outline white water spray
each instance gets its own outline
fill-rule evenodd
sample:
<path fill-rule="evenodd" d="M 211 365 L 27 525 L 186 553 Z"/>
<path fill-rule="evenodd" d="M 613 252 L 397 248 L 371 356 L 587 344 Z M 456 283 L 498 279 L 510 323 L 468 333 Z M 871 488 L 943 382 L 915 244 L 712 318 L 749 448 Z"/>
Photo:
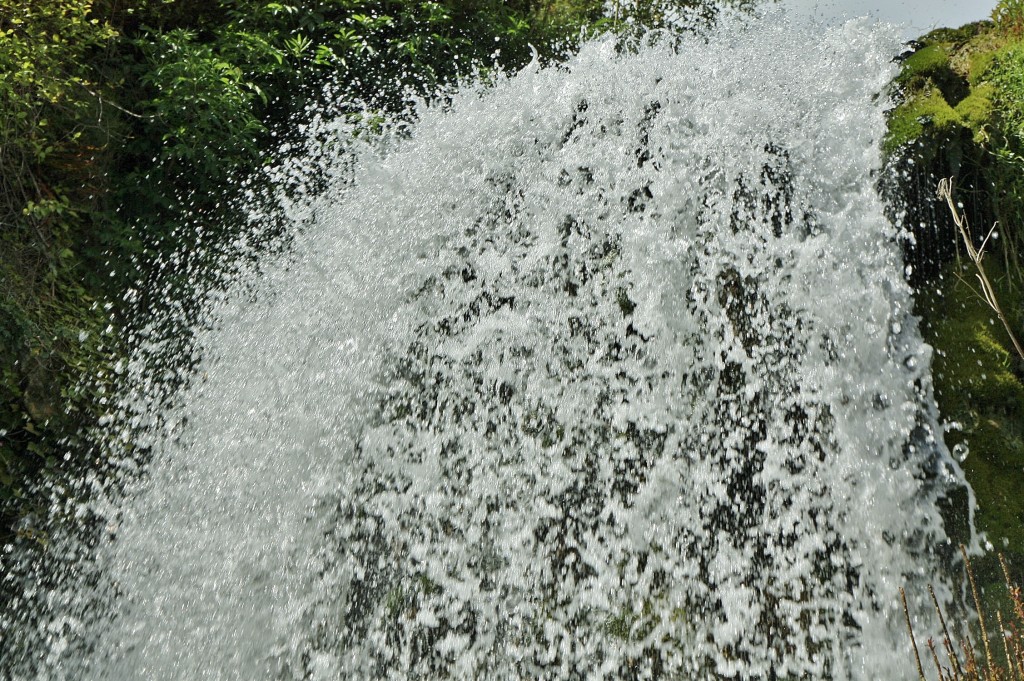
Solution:
<path fill-rule="evenodd" d="M 209 306 L 210 329 L 197 332 L 202 364 L 177 406 L 144 435 L 152 454 L 144 477 L 113 498 L 102 494 L 88 509 L 108 520 L 104 539 L 46 592 L 30 652 L 10 662 L 15 679 L 394 679 L 911 678 L 895 594 L 946 540 L 935 501 L 962 477 L 938 439 L 928 373 L 930 352 L 918 335 L 897 238 L 876 191 L 884 102 L 877 97 L 893 74 L 894 37 L 860 22 L 825 31 L 793 26 L 773 13 L 756 25 L 726 18 L 703 39 L 666 40 L 620 55 L 610 41 L 589 44 L 562 68 L 536 69 L 455 96 L 448 111 L 424 108 L 415 127 L 360 155 L 353 180 L 290 206 L 299 231 L 291 254 Z M 137 413 L 152 388 L 141 374 L 120 418 Z"/>

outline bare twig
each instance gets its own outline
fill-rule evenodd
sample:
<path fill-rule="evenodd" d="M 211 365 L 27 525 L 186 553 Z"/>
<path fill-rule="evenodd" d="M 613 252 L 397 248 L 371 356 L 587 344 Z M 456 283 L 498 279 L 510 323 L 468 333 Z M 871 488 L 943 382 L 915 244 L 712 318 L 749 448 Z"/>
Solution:
<path fill-rule="evenodd" d="M 954 674 L 954 678 L 958 679 L 963 676 L 963 670 L 959 661 L 959 657 L 956 653 L 944 616 L 935 594 L 933 586 L 929 584 L 928 589 L 942 628 L 944 638 L 943 643 Z"/>
<path fill-rule="evenodd" d="M 994 225 L 983 241 L 980 248 L 976 248 L 971 237 L 969 224 L 966 217 L 959 212 L 953 198 L 953 183 L 952 178 L 945 178 L 940 181 L 938 188 L 938 196 L 946 201 L 963 242 L 971 259 L 977 270 L 977 275 L 982 291 L 981 297 L 997 316 L 1002 323 L 1019 356 L 1024 360 L 1024 349 L 1014 333 L 1006 316 L 1000 306 L 994 290 L 983 266 L 983 261 L 985 254 L 985 249 L 997 225 Z"/>
<path fill-rule="evenodd" d="M 1001 568 L 1003 572 L 1005 581 L 1009 591 L 1011 599 L 1014 605 L 1015 613 L 1019 621 L 1024 625 L 1024 599 L 1022 599 L 1021 590 L 1019 586 L 1015 586 L 1011 579 L 1007 563 L 1003 554 L 999 554 L 999 560 Z"/>
<path fill-rule="evenodd" d="M 927 645 L 930 652 L 938 674 L 938 681 L 946 681 L 946 678 L 943 673 L 942 668 L 935 647 L 933 639 L 929 639 Z"/>
<path fill-rule="evenodd" d="M 158 117 L 155 115 L 144 115 L 136 113 L 125 108 L 112 101 L 107 100 L 80 81 L 74 81 L 81 87 L 87 91 L 91 95 L 97 99 L 101 107 L 105 104 L 110 106 L 132 117 L 143 120 L 154 120 Z"/>
<path fill-rule="evenodd" d="M 989 640 L 986 627 L 983 610 L 977 588 L 973 570 L 966 552 L 965 546 L 961 544 L 960 549 L 963 556 L 979 621 L 980 630 L 983 643 L 988 673 L 991 679 L 996 678 Z"/>
<path fill-rule="evenodd" d="M 905 616 L 907 625 L 911 640 L 920 681 L 926 681 L 913 629 L 909 613 L 909 610 L 904 589 L 901 587 L 899 589 Z"/>
<path fill-rule="evenodd" d="M 1011 679 L 1018 681 L 1020 680 L 1015 671 L 1010 650 L 1010 643 L 1008 639 L 1007 631 L 1004 626 L 1001 610 L 997 610 L 997 619 L 999 627 L 999 633 L 1003 643 L 1007 664 L 1007 669 Z"/>

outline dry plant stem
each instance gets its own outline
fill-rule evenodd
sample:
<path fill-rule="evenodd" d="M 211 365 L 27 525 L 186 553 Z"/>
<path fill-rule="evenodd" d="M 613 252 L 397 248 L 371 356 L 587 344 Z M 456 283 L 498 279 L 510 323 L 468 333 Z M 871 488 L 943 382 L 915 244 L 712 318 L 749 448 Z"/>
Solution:
<path fill-rule="evenodd" d="M 959 661 L 959 657 L 956 653 L 943 613 L 935 595 L 933 586 L 929 584 L 928 588 L 930 595 L 941 625 L 944 639 L 943 642 L 946 653 L 952 667 L 952 671 L 955 675 L 955 680 L 963 677 L 963 670 Z"/>
<path fill-rule="evenodd" d="M 926 681 L 914 633 L 910 617 L 904 588 L 900 587 L 900 594 L 906 621 L 911 640 L 920 681 Z"/>
<path fill-rule="evenodd" d="M 976 680 L 980 678 L 978 671 L 977 662 L 974 652 L 975 648 L 968 635 L 960 639 L 960 644 L 965 656 L 966 664 L 964 679 L 972 680 Z"/>
<path fill-rule="evenodd" d="M 1024 624 L 1024 600 L 1022 600 L 1021 591 L 1020 587 L 1014 586 L 1009 574 L 1007 563 L 1003 554 L 999 554 L 999 560 L 1010 595 L 1011 599 L 1014 604 L 1015 614 L 1020 622 Z"/>
<path fill-rule="evenodd" d="M 940 180 L 938 188 L 938 196 L 946 201 L 968 253 L 977 270 L 977 277 L 982 288 L 981 296 L 1001 321 L 1013 344 L 1019 356 L 1024 360 L 1024 349 L 1014 333 L 997 299 L 993 288 L 983 266 L 983 261 L 987 244 L 995 229 L 995 224 L 987 235 L 980 248 L 975 248 L 966 216 L 961 215 L 957 209 L 952 197 L 953 187 L 952 178 Z"/>
<path fill-rule="evenodd" d="M 1013 662 L 1012 670 L 1013 678 L 1019 681 L 1024 677 L 1024 656 L 1022 656 L 1021 640 L 1016 626 L 1011 622 L 1009 626 L 1011 631 L 1009 638 L 1011 643 Z"/>
<path fill-rule="evenodd" d="M 1010 626 L 1012 631 L 1011 640 L 1013 646 L 1014 664 L 1014 673 L 1017 679 L 1024 678 L 1024 650 L 1021 645 L 1022 638 L 1015 623 L 1011 622 Z"/>
<path fill-rule="evenodd" d="M 1015 660 L 1015 664 L 1014 671 L 1018 679 L 1024 678 L 1024 650 L 1022 650 L 1020 643 L 1020 638 L 1015 629 L 1014 630 L 1015 634 L 1013 640 Z"/>
<path fill-rule="evenodd" d="M 1014 611 L 1019 623 L 1024 624 L 1024 603 L 1022 599 L 1020 587 L 1014 585 L 1010 577 L 1009 571 L 1004 554 L 999 554 L 999 561 L 1009 593 L 1011 600 L 1014 605 Z M 1019 681 L 1024 677 L 1024 649 L 1021 644 L 1022 638 L 1015 623 L 1011 622 L 1014 663 L 1011 668 L 1015 678 Z"/>
<path fill-rule="evenodd" d="M 1001 610 L 997 610 L 997 620 L 999 627 L 1000 636 L 1002 640 L 1006 657 L 1008 674 L 1009 673 L 1012 679 L 1019 681 L 1019 678 L 1015 672 L 1015 669 L 1010 651 L 1008 637 L 1004 625 Z"/>
<path fill-rule="evenodd" d="M 965 546 L 961 544 L 960 549 L 963 556 L 978 617 L 985 654 L 988 673 L 991 678 L 996 678 L 984 616 L 972 568 L 969 559 L 967 555 Z"/>
<path fill-rule="evenodd" d="M 947 681 L 942 671 L 942 667 L 935 649 L 934 641 L 930 638 L 927 645 L 930 652 L 938 674 L 938 681 Z"/>

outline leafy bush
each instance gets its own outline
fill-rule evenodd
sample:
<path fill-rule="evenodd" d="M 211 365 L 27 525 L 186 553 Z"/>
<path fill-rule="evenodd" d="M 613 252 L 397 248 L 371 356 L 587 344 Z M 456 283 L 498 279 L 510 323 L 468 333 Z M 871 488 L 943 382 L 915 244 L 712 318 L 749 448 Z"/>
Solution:
<path fill-rule="evenodd" d="M 163 164 L 177 164 L 182 171 L 213 175 L 257 151 L 257 136 L 266 131 L 254 110 L 253 100 L 264 94 L 258 86 L 245 78 L 241 68 L 221 58 L 210 45 L 198 43 L 194 31 L 175 29 L 141 44 L 144 56 L 151 65 L 140 80 L 155 93 L 152 98 L 139 103 L 138 109 L 151 117 L 155 123 L 150 126 L 162 129 L 156 158 Z"/>
<path fill-rule="evenodd" d="M 1020 0 L 1000 0 L 996 7 L 992 13 L 992 19 L 999 30 L 1003 33 L 1019 37 L 1024 33 L 1024 1 Z"/>
<path fill-rule="evenodd" d="M 103 363 L 98 340 L 108 320 L 96 303 L 95 283 L 101 279 L 92 219 L 102 211 L 100 196 L 107 191 L 105 148 L 113 130 L 105 116 L 103 89 L 88 67 L 118 35 L 110 26 L 92 16 L 92 0 L 41 0 L 28 3 L 0 0 L 0 271 L 0 348 L 0 504 L 5 518 L 25 504 L 26 480 L 61 464 L 58 441 L 72 435 L 96 401 L 76 389 L 78 371 Z"/>
<path fill-rule="evenodd" d="M 0 534 L 31 507 L 30 482 L 70 467 L 96 466 L 96 457 L 78 433 L 101 413 L 119 348 L 114 340 L 128 315 L 142 314 L 162 301 L 142 296 L 129 313 L 121 301 L 128 285 L 155 277 L 155 263 L 201 238 L 208 244 L 227 243 L 241 217 L 233 211 L 229 189 L 269 160 L 274 135 L 285 135 L 310 102 L 331 97 L 363 101 L 380 110 L 401 111 L 411 89 L 424 94 L 475 70 L 522 67 L 535 55 L 552 60 L 588 33 L 664 22 L 681 6 L 707 6 L 702 0 L 621 0 L 614 18 L 604 16 L 605 0 L 26 0 L 0 0 L 0 329 Z"/>

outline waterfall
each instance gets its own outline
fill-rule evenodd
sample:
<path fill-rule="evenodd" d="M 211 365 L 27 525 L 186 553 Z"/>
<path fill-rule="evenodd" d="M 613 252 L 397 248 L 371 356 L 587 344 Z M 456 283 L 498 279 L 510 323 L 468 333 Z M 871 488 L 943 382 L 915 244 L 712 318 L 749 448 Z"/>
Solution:
<path fill-rule="evenodd" d="M 914 679 L 897 598 L 897 587 L 935 581 L 941 598 L 952 591 L 935 558 L 948 544 L 939 507 L 946 493 L 966 484 L 944 445 L 931 391 L 931 350 L 920 338 L 901 254 L 902 228 L 889 220 L 877 189 L 895 33 L 859 20 L 825 30 L 772 11 L 757 21 L 727 16 L 700 34 L 650 36 L 624 48 L 611 39 L 594 40 L 563 64 L 473 83 L 377 136 L 357 136 L 343 121 L 314 120 L 315 154 L 278 174 L 290 248 L 255 267 L 238 266 L 233 285 L 207 299 L 194 329 L 198 364 L 165 407 L 162 378 L 143 359 L 158 350 L 141 333 L 124 392 L 105 422 L 110 441 L 122 454 L 119 485 L 88 477 L 89 499 L 53 512 L 97 519 L 98 539 L 55 538 L 49 576 L 23 568 L 25 598 L 0 620 L 20 643 L 0 655 L 3 672 L 16 679 Z"/>

